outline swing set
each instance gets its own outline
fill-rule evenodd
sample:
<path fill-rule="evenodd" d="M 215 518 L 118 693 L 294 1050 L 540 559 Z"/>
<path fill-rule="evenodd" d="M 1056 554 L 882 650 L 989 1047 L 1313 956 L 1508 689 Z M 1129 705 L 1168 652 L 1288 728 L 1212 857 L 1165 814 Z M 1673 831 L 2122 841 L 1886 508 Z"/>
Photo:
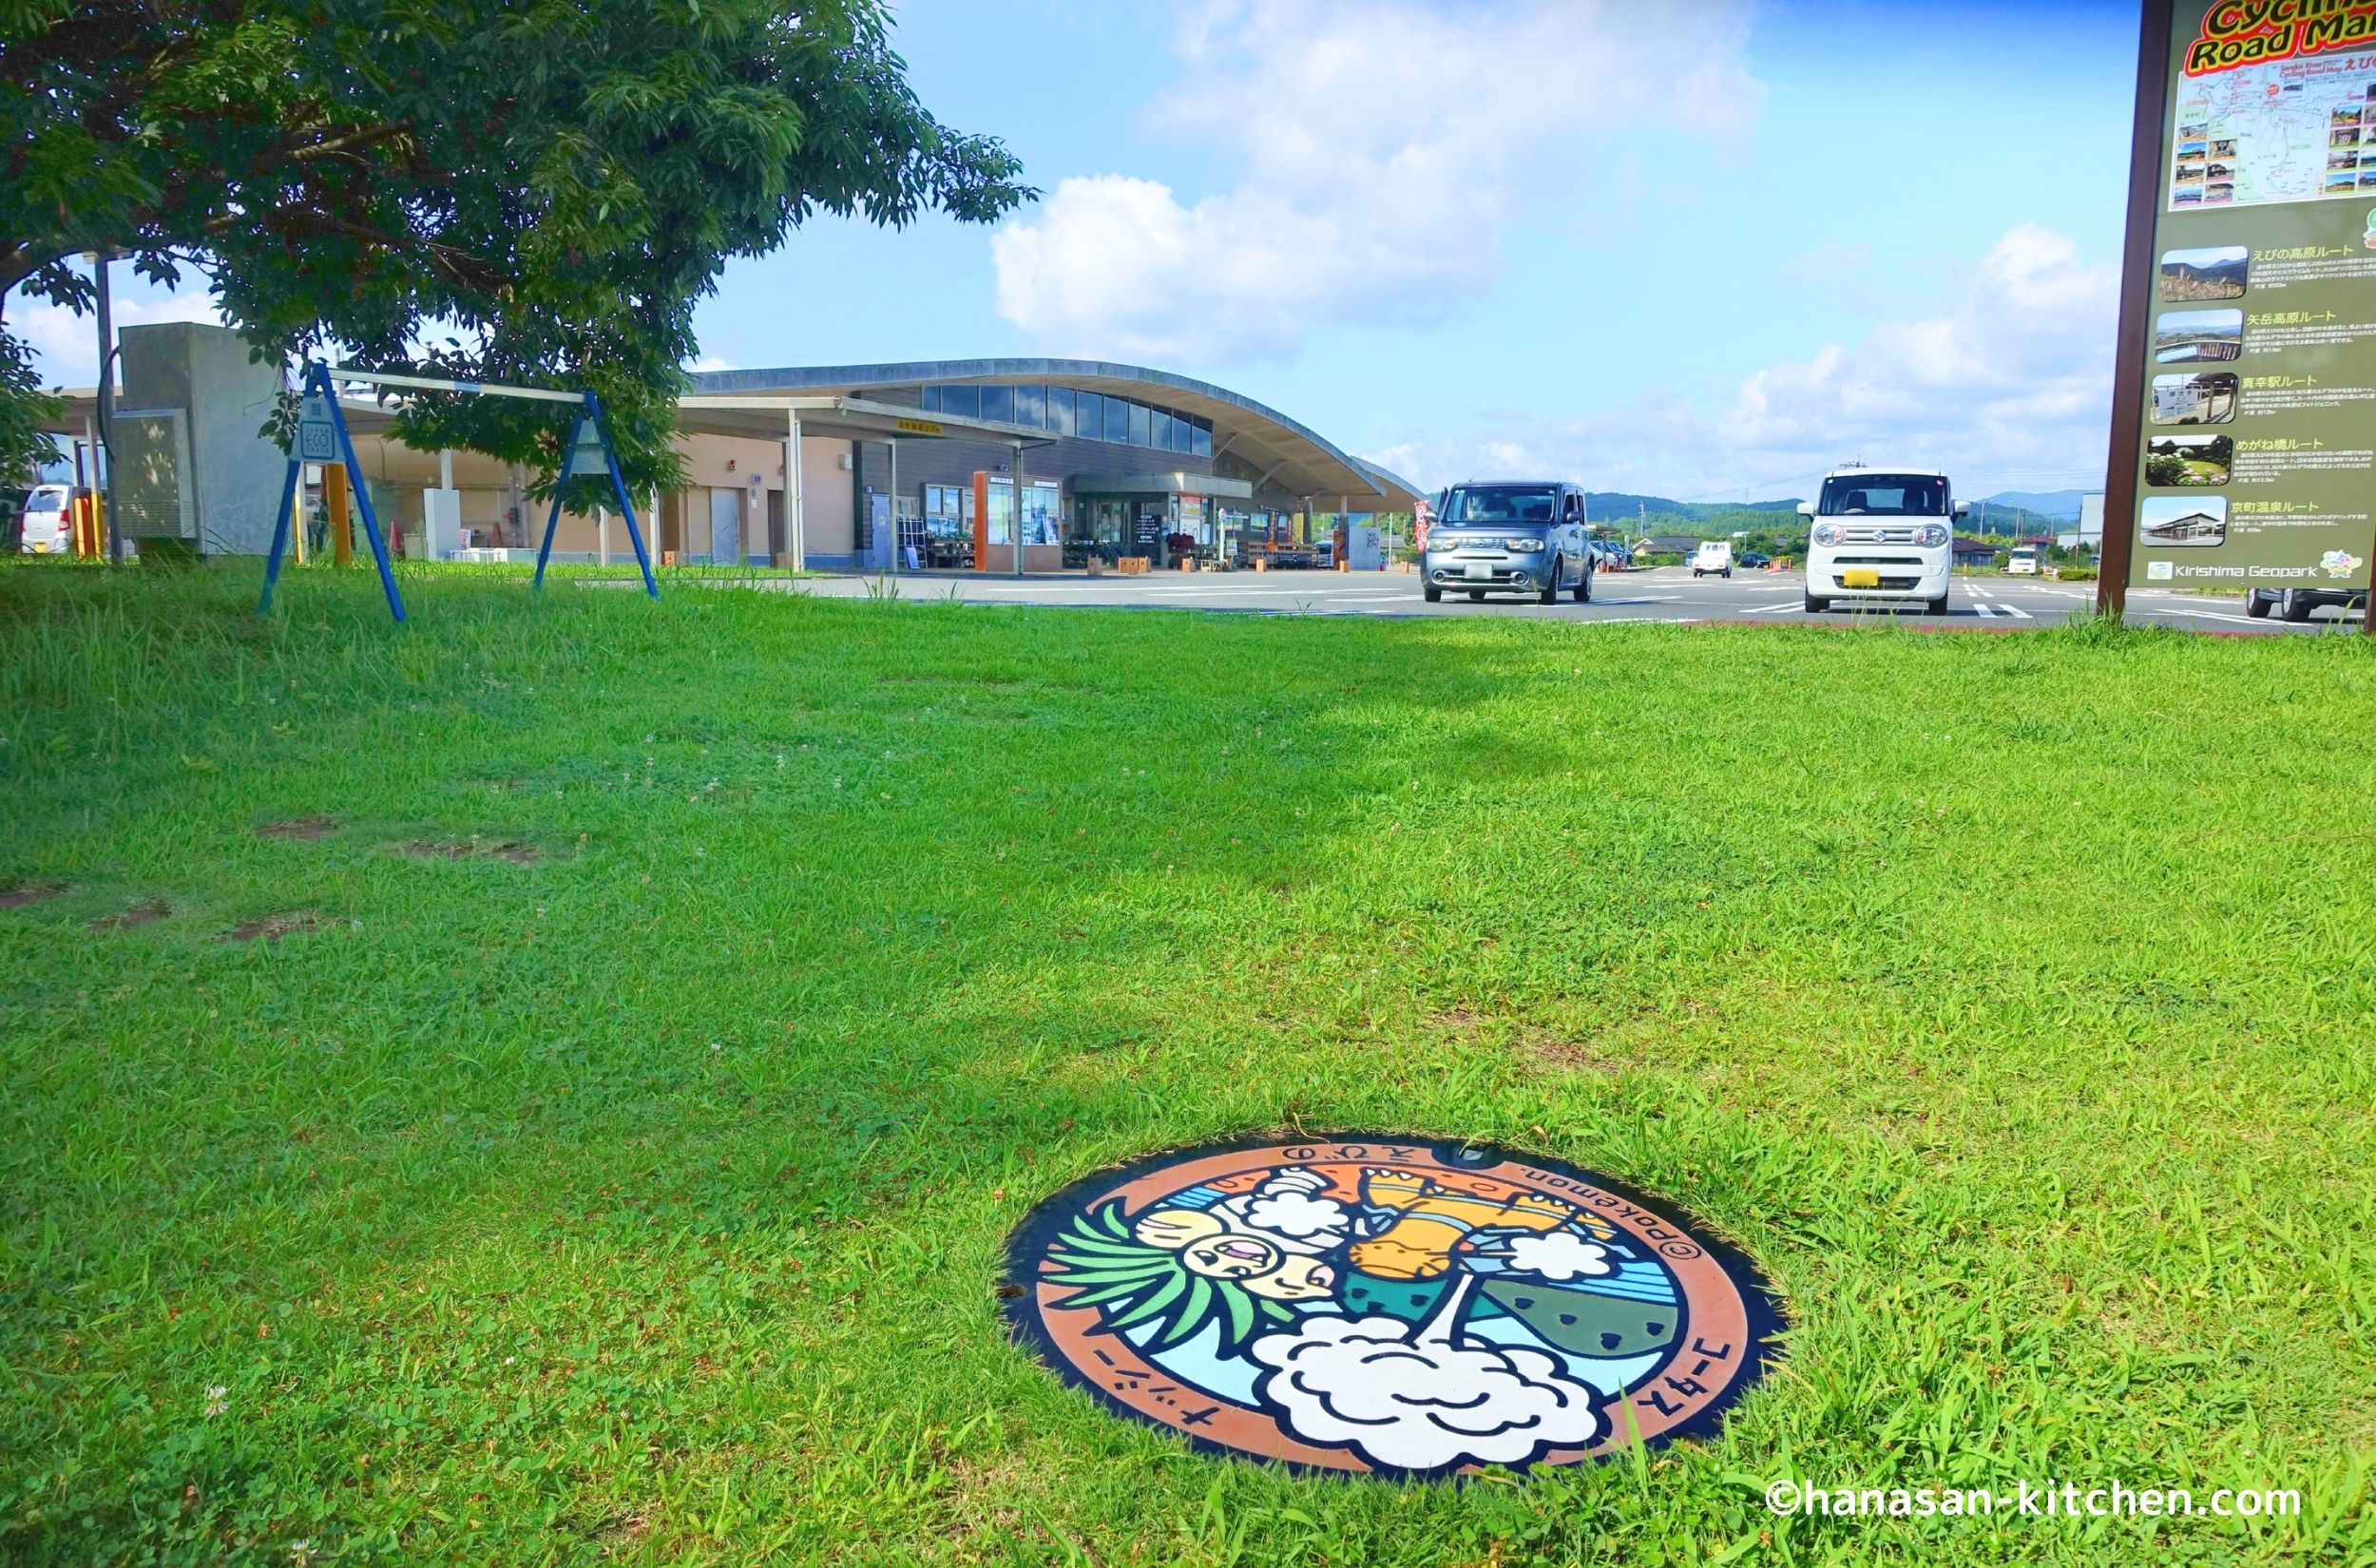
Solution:
<path fill-rule="evenodd" d="M 606 475 L 621 508 L 648 595 L 656 601 L 660 594 L 646 546 L 595 393 L 458 381 L 349 369 L 309 360 L 304 373 L 298 420 L 269 556 L 259 613 L 268 612 L 291 536 L 304 466 L 343 462 L 347 475 L 355 476 L 354 494 L 392 616 L 400 624 L 407 620 L 388 548 L 376 520 L 333 382 L 342 380 L 403 389 L 511 397 L 576 405 L 577 409 L 539 551 L 531 591 L 541 591 L 569 478 Z"/>

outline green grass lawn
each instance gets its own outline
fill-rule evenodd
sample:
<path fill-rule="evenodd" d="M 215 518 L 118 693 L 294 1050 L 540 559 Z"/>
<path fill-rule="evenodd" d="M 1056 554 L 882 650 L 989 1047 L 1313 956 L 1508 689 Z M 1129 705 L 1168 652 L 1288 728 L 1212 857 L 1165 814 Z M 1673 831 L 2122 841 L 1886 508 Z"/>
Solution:
<path fill-rule="evenodd" d="M 412 627 L 391 627 L 369 573 L 292 572 L 273 622 L 250 617 L 251 577 L 0 568 L 0 888 L 51 893 L 1 912 L 0 1560 L 44 1562 L 1027 1562 L 1248 1564 L 2376 1561 L 2376 653 L 2356 638 L 2224 640 L 2078 627 L 1986 638 L 1904 632 L 963 608 L 678 587 L 657 606 L 623 588 L 411 575 Z M 1271 1128 L 1470 1136 L 1567 1158 L 1679 1204 L 1761 1263 L 1793 1320 L 1782 1361 L 1713 1442 L 1580 1469 L 1408 1488 L 1212 1459 L 1102 1412 L 1006 1344 L 994 1293 L 1006 1232 L 1044 1194 L 1127 1156 Z M 2282 1521 L 1778 1521 L 1760 1492 L 1786 1476 L 1839 1486 L 2101 1483 L 2300 1487 L 2306 1515 Z"/>

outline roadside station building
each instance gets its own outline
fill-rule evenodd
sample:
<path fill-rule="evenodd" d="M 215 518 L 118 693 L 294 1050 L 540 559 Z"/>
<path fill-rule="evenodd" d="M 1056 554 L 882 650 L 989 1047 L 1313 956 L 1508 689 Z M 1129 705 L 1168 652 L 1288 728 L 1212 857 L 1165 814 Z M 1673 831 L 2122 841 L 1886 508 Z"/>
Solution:
<path fill-rule="evenodd" d="M 1044 572 L 1140 556 L 1157 564 L 1305 554 L 1332 542 L 1314 519 L 1412 512 L 1420 495 L 1406 480 L 1341 450 L 1307 427 L 1234 392 L 1169 373 L 1102 361 L 1003 359 L 720 372 L 700 374 L 680 407 L 680 429 L 723 431 L 734 419 L 753 429 L 778 411 L 802 419 L 803 482 L 762 550 L 745 534 L 752 555 L 796 557 L 808 564 Z M 662 515 L 663 546 L 717 558 L 717 529 L 703 535 L 698 501 Z M 854 422 L 834 411 L 835 405 L 865 405 L 872 417 Z"/>
<path fill-rule="evenodd" d="M 1158 567 L 1196 561 L 1317 564 L 1343 547 L 1346 519 L 1413 512 L 1420 496 L 1406 480 L 1342 450 L 1305 426 L 1234 392 L 1170 373 L 1102 361 L 996 359 L 697 373 L 678 407 L 678 444 L 688 473 L 683 488 L 637 499 L 640 517 L 661 558 L 682 564 L 776 564 L 891 570 L 1056 571 L 1140 556 Z M 142 479 L 122 507 L 135 533 L 175 532 L 215 552 L 259 553 L 268 540 L 282 462 L 278 449 L 251 438 L 279 393 L 278 368 L 249 365 L 237 335 L 217 327 L 172 322 L 125 330 L 118 447 L 142 453 L 119 471 Z M 341 396 L 375 514 L 402 538 L 405 554 L 483 560 L 531 559 L 546 515 L 529 494 L 533 474 L 479 452 L 414 450 L 393 438 L 389 411 L 374 396 Z M 617 517 L 564 515 L 554 545 L 556 560 L 626 560 L 630 545 Z M 93 398 L 74 392 L 60 433 L 86 435 Z M 308 472 L 309 507 L 318 514 L 319 472 Z"/>

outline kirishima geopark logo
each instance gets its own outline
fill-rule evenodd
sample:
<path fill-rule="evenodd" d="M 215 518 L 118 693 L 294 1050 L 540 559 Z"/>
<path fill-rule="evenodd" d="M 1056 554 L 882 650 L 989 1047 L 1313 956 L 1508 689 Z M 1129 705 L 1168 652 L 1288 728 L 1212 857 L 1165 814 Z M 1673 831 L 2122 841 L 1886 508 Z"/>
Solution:
<path fill-rule="evenodd" d="M 1202 1445 L 1307 1466 L 1421 1479 L 1479 1467 L 1574 1463 L 1628 1444 L 1708 1432 L 1761 1372 L 1780 1320 L 1754 1269 L 1664 1208 L 1590 1172 L 1521 1155 L 1418 1139 L 1348 1136 L 1297 1142 L 1223 1145 L 1166 1154 L 1077 1182 L 1038 1208 L 1010 1238 L 1007 1295 L 1014 1332 L 1054 1369 L 1123 1415 L 1182 1431 Z"/>

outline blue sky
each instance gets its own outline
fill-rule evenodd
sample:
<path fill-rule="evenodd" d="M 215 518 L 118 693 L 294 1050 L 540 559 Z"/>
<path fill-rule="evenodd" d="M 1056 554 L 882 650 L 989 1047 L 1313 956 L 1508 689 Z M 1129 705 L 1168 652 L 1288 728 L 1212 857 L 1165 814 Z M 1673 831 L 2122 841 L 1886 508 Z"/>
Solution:
<path fill-rule="evenodd" d="M 921 97 L 948 124 L 1005 138 L 1047 200 L 995 232 L 932 220 L 897 234 L 833 220 L 813 224 L 775 256 L 731 266 L 698 318 L 705 359 L 742 367 L 1040 353 L 1096 354 L 1196 373 L 1258 398 L 1428 486 L 1472 474 L 1527 472 L 1695 499 L 1805 493 L 1809 474 L 1856 456 L 1948 466 L 1966 493 L 2097 485 L 2101 474 L 2135 40 L 2134 12 L 2115 4 L 1593 4 L 1586 0 L 1188 0 L 1163 7 L 1084 0 L 902 0 L 896 38 Z"/>

